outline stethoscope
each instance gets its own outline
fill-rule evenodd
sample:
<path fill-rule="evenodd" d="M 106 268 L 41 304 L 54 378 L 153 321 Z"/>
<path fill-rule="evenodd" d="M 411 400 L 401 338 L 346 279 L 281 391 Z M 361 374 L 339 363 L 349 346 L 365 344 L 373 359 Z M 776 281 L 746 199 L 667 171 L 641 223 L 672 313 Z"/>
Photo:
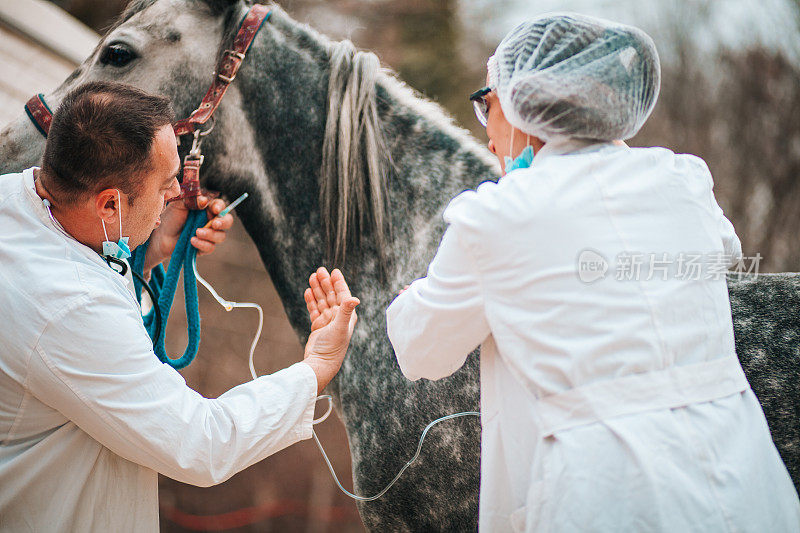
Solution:
<path fill-rule="evenodd" d="M 149 284 L 141 274 L 130 268 L 126 261 L 110 256 L 101 255 L 110 268 L 125 278 L 128 271 L 139 281 L 147 293 L 151 301 L 155 303 L 157 299 Z M 155 335 L 153 338 L 153 343 L 155 346 L 156 340 L 160 338 L 161 330 L 161 311 L 159 306 L 154 304 L 152 307 L 155 312 L 155 318 L 156 324 Z"/>

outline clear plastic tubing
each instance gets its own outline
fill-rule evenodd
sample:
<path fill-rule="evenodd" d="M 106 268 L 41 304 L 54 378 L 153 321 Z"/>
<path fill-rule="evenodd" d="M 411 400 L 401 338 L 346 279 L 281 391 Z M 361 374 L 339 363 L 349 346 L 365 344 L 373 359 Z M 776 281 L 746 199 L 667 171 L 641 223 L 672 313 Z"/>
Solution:
<path fill-rule="evenodd" d="M 444 416 L 434 420 L 427 425 L 421 435 L 415 454 L 405 464 L 387 486 L 373 496 L 362 496 L 351 493 L 343 487 L 315 431 L 311 430 L 314 440 L 323 457 L 329 471 L 339 489 L 346 495 L 357 501 L 373 501 L 379 499 L 395 484 L 405 471 L 420 455 L 425 437 L 429 430 L 436 424 L 452 419 L 467 416 L 473 416 L 480 417 L 480 413 L 475 411 L 467 411 Z M 259 304 L 250 302 L 234 302 L 222 298 L 208 282 L 197 271 L 196 262 L 193 262 L 194 273 L 197 279 L 209 292 L 212 296 L 227 312 L 235 308 L 253 308 L 257 310 L 259 318 L 257 331 L 251 344 L 248 360 L 250 372 L 253 379 L 258 377 L 254 365 L 254 352 L 259 340 L 263 327 L 263 310 Z M 328 408 L 322 416 L 313 420 L 313 425 L 319 424 L 327 419 L 332 412 L 333 406 L 332 397 L 328 395 L 317 396 L 317 400 L 327 400 Z"/>

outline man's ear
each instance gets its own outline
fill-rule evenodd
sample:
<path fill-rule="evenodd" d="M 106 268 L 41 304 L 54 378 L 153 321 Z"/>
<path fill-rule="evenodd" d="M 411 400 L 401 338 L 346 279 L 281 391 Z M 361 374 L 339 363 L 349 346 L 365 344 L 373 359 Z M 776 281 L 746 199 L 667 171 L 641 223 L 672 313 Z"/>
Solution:
<path fill-rule="evenodd" d="M 99 218 L 106 222 L 111 224 L 116 223 L 119 219 L 118 211 L 120 207 L 119 204 L 120 200 L 116 189 L 112 188 L 108 188 L 97 193 L 94 198 L 94 208 Z"/>

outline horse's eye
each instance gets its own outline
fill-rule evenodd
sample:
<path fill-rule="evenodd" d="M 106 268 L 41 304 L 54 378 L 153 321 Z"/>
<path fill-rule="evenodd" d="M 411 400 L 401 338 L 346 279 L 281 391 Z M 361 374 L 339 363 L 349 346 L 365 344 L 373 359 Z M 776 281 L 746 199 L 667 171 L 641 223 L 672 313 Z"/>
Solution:
<path fill-rule="evenodd" d="M 119 43 L 108 45 L 103 51 L 100 56 L 100 62 L 105 65 L 109 65 L 117 67 L 121 67 L 126 65 L 138 56 L 126 45 Z"/>

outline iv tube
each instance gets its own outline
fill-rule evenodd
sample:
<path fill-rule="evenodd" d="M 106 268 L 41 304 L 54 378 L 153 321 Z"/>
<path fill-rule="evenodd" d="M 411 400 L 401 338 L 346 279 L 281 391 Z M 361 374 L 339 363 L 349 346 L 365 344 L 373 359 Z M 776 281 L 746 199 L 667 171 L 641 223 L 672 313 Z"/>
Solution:
<path fill-rule="evenodd" d="M 414 456 L 408 460 L 388 485 L 374 496 L 362 496 L 354 494 L 344 488 L 335 472 L 334 468 L 317 435 L 312 428 L 312 435 L 317 446 L 321 453 L 330 473 L 339 489 L 346 495 L 357 501 L 373 501 L 384 495 L 397 481 L 408 467 L 419 457 L 426 434 L 435 425 L 441 422 L 459 417 L 470 416 L 480 417 L 480 413 L 475 411 L 467 411 L 444 416 L 430 422 L 425 428 L 422 433 Z M 250 348 L 248 362 L 251 375 L 254 380 L 258 377 L 254 365 L 254 352 L 263 328 L 263 310 L 259 304 L 250 302 L 234 302 L 222 298 L 208 282 L 197 272 L 196 261 L 192 264 L 197 280 L 209 291 L 212 296 L 227 312 L 235 308 L 254 308 L 258 311 L 259 319 L 257 331 Z M 315 400 L 327 400 L 328 407 L 325 413 L 319 418 L 313 420 L 313 425 L 323 422 L 328 418 L 332 411 L 333 406 L 332 395 L 320 395 Z"/>

